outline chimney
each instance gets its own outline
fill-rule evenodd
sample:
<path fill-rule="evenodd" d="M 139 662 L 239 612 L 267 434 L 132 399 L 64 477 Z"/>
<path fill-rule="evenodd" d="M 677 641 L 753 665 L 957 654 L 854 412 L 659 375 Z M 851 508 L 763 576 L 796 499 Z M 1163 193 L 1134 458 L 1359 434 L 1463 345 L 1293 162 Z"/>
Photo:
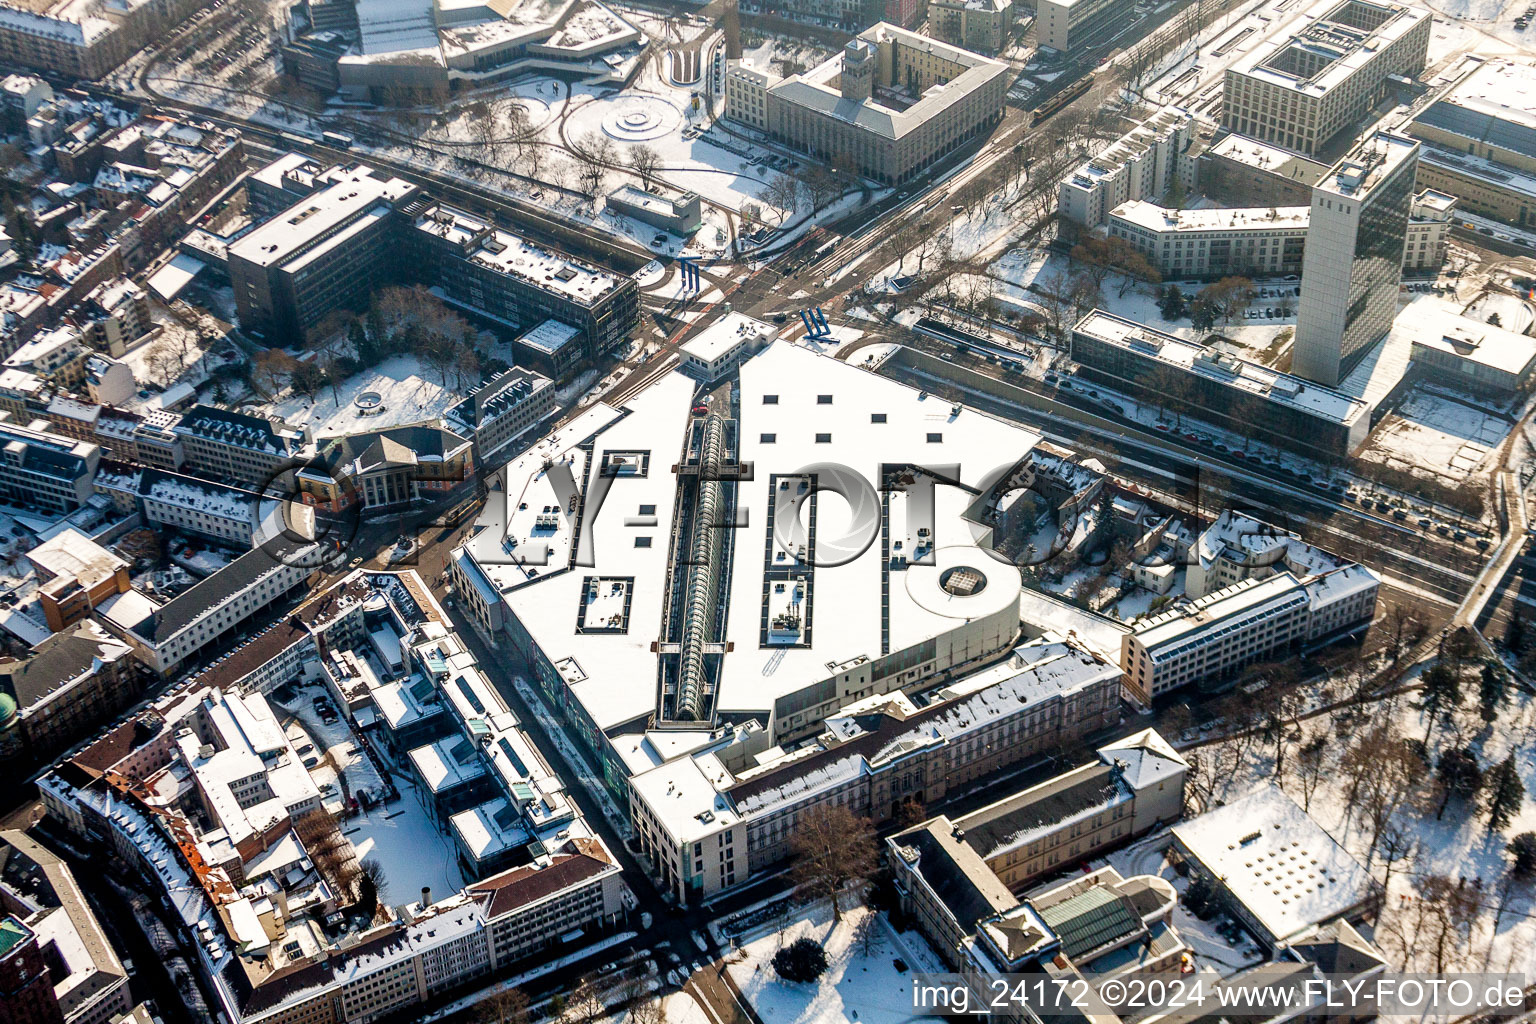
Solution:
<path fill-rule="evenodd" d="M 423 886 L 421 890 L 421 905 L 423 909 L 430 905 L 431 890 L 429 886 Z"/>

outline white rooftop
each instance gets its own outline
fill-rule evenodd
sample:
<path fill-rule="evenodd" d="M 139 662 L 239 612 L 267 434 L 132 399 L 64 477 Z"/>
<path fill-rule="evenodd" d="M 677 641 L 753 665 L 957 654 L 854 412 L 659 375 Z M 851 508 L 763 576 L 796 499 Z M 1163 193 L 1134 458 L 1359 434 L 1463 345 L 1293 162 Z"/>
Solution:
<path fill-rule="evenodd" d="M 1166 207 L 1142 200 L 1131 200 L 1111 210 L 1111 216 L 1155 232 L 1215 232 L 1289 230 L 1305 229 L 1309 224 L 1310 206 L 1288 207 L 1185 209 Z"/>
<path fill-rule="evenodd" d="M 765 533 L 778 482 L 793 488 L 803 468 L 830 461 L 848 466 L 877 487 L 885 463 L 960 467 L 960 479 L 972 488 L 990 484 L 989 474 L 1018 460 L 1039 441 L 1036 434 L 800 347 L 776 342 L 742 365 L 738 455 L 755 473 L 737 492 L 744 529 L 722 571 L 731 591 L 724 679 L 714 705 L 721 714 L 768 711 L 776 699 L 827 677 L 830 666 L 903 649 L 1019 600 L 1018 571 L 979 548 L 962 516 L 976 495 L 942 484 L 934 487 L 936 538 L 919 537 L 904 494 L 893 491 L 888 514 L 893 557 L 916 561 L 925 545 L 936 546 L 935 562 L 890 571 L 888 638 L 881 636 L 881 545 L 877 539 L 841 564 L 816 566 L 803 643 L 763 645 L 761 635 L 763 605 L 791 597 L 765 586 L 766 563 L 792 571 L 799 553 L 781 550 Z M 682 373 L 671 373 L 627 403 L 627 415 L 601 404 L 593 407 L 508 465 L 465 549 L 485 578 L 485 591 L 497 592 L 545 653 L 597 728 L 605 730 L 649 716 L 656 705 L 657 654 L 651 649 L 660 624 L 678 482 L 670 467 L 680 459 L 696 384 Z M 626 630 L 579 634 L 574 627 L 591 578 L 636 579 Z M 594 563 L 570 568 L 576 488 L 589 493 L 598 467 L 611 457 L 629 460 L 613 480 L 599 516 L 586 502 L 581 523 Z M 962 562 L 982 570 L 989 582 L 977 593 L 959 598 L 937 586 L 941 571 Z M 850 513 L 842 499 L 823 490 L 818 498 L 819 538 L 829 538 Z"/>
<path fill-rule="evenodd" d="M 1425 295 L 1417 298 L 1402 309 L 1394 321 L 1392 334 L 1408 338 L 1412 345 L 1443 352 L 1517 376 L 1525 372 L 1536 359 L 1536 338 L 1464 315 L 1456 304 L 1434 295 Z"/>
<path fill-rule="evenodd" d="M 1349 424 L 1368 414 L 1370 408 L 1365 402 L 1346 394 L 1195 343 L 1183 340 L 1125 318 L 1097 309 L 1085 316 L 1073 329 L 1103 341 L 1134 350 L 1147 356 L 1221 381 L 1230 387 L 1242 389 L 1257 397 L 1281 403 L 1334 423 Z"/>
<path fill-rule="evenodd" d="M 741 313 L 733 311 L 710 325 L 700 334 L 680 346 L 682 352 L 706 363 L 711 363 L 742 344 L 753 343 L 772 336 L 775 330 L 772 326 Z"/>
<path fill-rule="evenodd" d="M 1174 839 L 1200 861 L 1276 940 L 1283 940 L 1308 928 L 1344 916 L 1369 897 L 1376 883 L 1360 864 L 1285 793 L 1271 783 L 1253 792 L 1172 828 Z"/>

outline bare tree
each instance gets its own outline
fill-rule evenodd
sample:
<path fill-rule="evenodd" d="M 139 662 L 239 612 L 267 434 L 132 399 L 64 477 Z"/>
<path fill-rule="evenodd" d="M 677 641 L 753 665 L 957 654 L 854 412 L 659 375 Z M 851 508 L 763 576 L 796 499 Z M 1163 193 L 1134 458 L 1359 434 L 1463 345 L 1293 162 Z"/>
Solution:
<path fill-rule="evenodd" d="M 660 164 L 660 154 L 652 147 L 645 144 L 636 144 L 630 147 L 627 157 L 627 161 L 629 165 L 641 179 L 643 186 L 648 189 Z"/>
<path fill-rule="evenodd" d="M 785 212 L 783 221 L 788 221 L 796 212 L 800 198 L 803 192 L 803 184 L 799 178 L 786 173 L 776 173 L 767 180 L 760 194 L 764 202 Z"/>
<path fill-rule="evenodd" d="M 831 899 L 835 919 L 840 919 L 842 890 L 849 882 L 870 876 L 877 868 L 878 858 L 873 827 L 868 819 L 856 817 L 846 806 L 824 805 L 809 811 L 796 825 L 790 837 L 790 846 L 795 858 L 790 872 L 800 889 L 816 897 Z"/>
<path fill-rule="evenodd" d="M 478 1024 L 529 1024 L 529 1002 L 527 997 L 519 987 L 497 991 L 477 1004 L 475 1008 L 475 1019 Z"/>
<path fill-rule="evenodd" d="M 585 977 L 580 980 L 566 1002 L 564 1020 L 569 1024 L 595 1024 L 607 1015 L 607 1007 L 604 997 L 593 978 Z"/>
<path fill-rule="evenodd" d="M 614 148 L 610 139 L 604 133 L 590 132 L 571 144 L 571 151 L 578 164 L 578 177 L 583 195 L 593 199 L 600 192 L 609 168 L 614 164 Z"/>

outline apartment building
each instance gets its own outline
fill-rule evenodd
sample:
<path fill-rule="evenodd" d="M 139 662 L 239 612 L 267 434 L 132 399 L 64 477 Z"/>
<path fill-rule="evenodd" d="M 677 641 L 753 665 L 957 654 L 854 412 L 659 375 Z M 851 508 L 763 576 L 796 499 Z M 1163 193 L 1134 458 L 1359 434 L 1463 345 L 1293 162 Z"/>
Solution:
<path fill-rule="evenodd" d="M 0 831 L 0 903 L 8 913 L 15 914 L 35 935 L 44 949 L 54 1000 L 65 1024 L 120 1024 L 134 1008 L 126 971 L 67 863 L 50 849 L 20 830 Z M 52 1017 L 28 1017 L 25 1012 L 12 1016 L 11 1020 L 46 1020 Z M 8 999 L 7 1011 L 17 1009 Z"/>
<path fill-rule="evenodd" d="M 233 637 L 249 629 L 252 621 L 305 586 L 318 561 L 313 544 L 278 540 L 246 553 L 163 605 L 135 593 L 135 600 L 119 602 L 101 616 L 107 626 L 139 651 L 141 659 L 165 679 L 189 662 L 225 648 Z"/>
<path fill-rule="evenodd" d="M 188 17 L 197 6 L 195 0 L 127 0 L 121 4 L 92 6 L 80 11 L 65 0 L 38 5 L 0 4 L 0 62 L 79 79 L 99 79 L 115 69 L 157 33 L 164 32 Z"/>
<path fill-rule="evenodd" d="M 1193 138 L 1195 123 L 1192 113 L 1179 107 L 1162 107 L 1097 155 L 1064 177 L 1058 187 L 1058 208 L 1060 215 L 1088 227 L 1104 227 L 1108 222 L 1111 211 L 1131 201 L 1155 202 L 1163 198 L 1176 182 L 1182 181 L 1185 187 L 1193 187 L 1192 168 L 1183 157 Z"/>
<path fill-rule="evenodd" d="M 1425 65 L 1433 17 L 1428 11 L 1383 0 L 1318 0 L 1291 10 L 1289 20 L 1243 54 L 1224 72 L 1221 125 L 1229 130 L 1315 158 L 1351 129 L 1391 88 L 1390 77 L 1415 77 Z"/>
<path fill-rule="evenodd" d="M 83 383 L 85 375 L 85 361 L 90 351 L 81 343 L 79 332 L 69 325 L 63 325 L 41 333 L 17 348 L 5 359 L 4 367 L 30 373 L 65 388 L 76 389 Z"/>
<path fill-rule="evenodd" d="M 416 185 L 361 164 L 333 167 L 321 174 L 323 185 L 228 246 L 228 270 L 242 324 L 276 339 L 302 335 L 338 308 L 362 308 L 373 291 L 399 276 L 395 205 L 418 194 Z"/>
<path fill-rule="evenodd" d="M 1164 207 L 1140 200 L 1124 203 L 1110 212 L 1107 234 L 1126 240 L 1145 256 L 1149 264 L 1166 277 L 1215 278 L 1232 275 L 1252 277 L 1293 275 L 1301 272 L 1310 207 L 1184 210 Z"/>
<path fill-rule="evenodd" d="M 841 52 L 814 69 L 782 79 L 766 71 L 735 63 L 727 81 L 726 116 L 767 131 L 773 138 L 824 161 L 892 186 L 910 181 L 946 153 L 988 131 L 1001 119 L 1009 76 L 1006 64 L 884 22 L 859 33 Z"/>
<path fill-rule="evenodd" d="M 1364 566 L 1350 565 L 1301 580 L 1290 571 L 1249 578 L 1138 622 L 1122 641 L 1121 660 L 1127 691 L 1143 703 L 1186 684 L 1226 682 L 1251 665 L 1285 656 L 1297 646 L 1368 626 L 1374 616 L 1380 579 Z"/>
<path fill-rule="evenodd" d="M 180 442 L 185 469 L 239 487 L 259 490 L 271 483 L 275 475 L 295 464 L 304 445 L 300 433 L 270 419 L 198 404 L 168 428 Z"/>
<path fill-rule="evenodd" d="M 1036 30 L 1040 45 L 1052 48 L 1070 59 L 1124 27 L 1134 9 L 1134 0 L 1039 0 L 1037 7 Z"/>
<path fill-rule="evenodd" d="M 1302 276 L 1303 297 L 1299 304 L 1291 373 L 1329 387 L 1335 387 L 1390 330 L 1395 316 L 1405 256 L 1406 235 L 1413 204 L 1420 143 L 1404 136 L 1379 132 L 1360 142 L 1314 186 Z"/>
<path fill-rule="evenodd" d="M 86 503 L 92 494 L 92 483 L 100 458 L 100 448 L 95 444 L 70 438 L 49 431 L 0 422 L 0 493 L 8 504 L 59 513 L 70 511 Z"/>
<path fill-rule="evenodd" d="M 1521 226 L 1536 224 L 1536 115 L 1536 67 L 1526 61 L 1498 58 L 1479 61 L 1445 87 L 1438 97 L 1414 115 L 1403 130 L 1423 143 L 1417 184 L 1455 197 L 1464 211 Z"/>
<path fill-rule="evenodd" d="M 239 1024 L 353 1024 L 401 1013 L 480 977 L 516 971 L 531 956 L 568 942 L 573 933 L 610 927 L 631 905 L 616 858 L 564 799 L 562 782 L 539 761 L 542 776 L 518 778 L 485 809 L 523 822 L 526 829 L 506 870 L 472 873 L 464 889 L 380 907 L 375 920 L 342 930 L 329 926 L 350 897 L 337 897 L 336 876 L 315 845 L 349 840 L 329 825 L 343 798 L 317 785 L 262 691 L 294 679 L 322 683 L 350 718 L 378 714 L 383 720 L 371 740 L 392 747 L 410 733 L 402 727 L 412 706 L 432 707 L 439 739 L 457 736 L 493 772 L 506 770 L 509 748 L 526 760 L 538 757 L 420 579 L 411 572 L 350 574 L 153 706 L 113 728 L 48 775 L 40 785 L 51 819 L 81 842 L 103 843 L 124 858 L 151 892 L 162 892 L 172 910 L 170 917 L 220 1014 Z M 430 764 L 431 743 L 421 743 L 399 756 L 418 770 Z"/>
<path fill-rule="evenodd" d="M 762 753 L 766 737 L 760 729 L 742 728 L 630 780 L 631 813 L 642 851 L 659 882 L 680 901 L 693 902 L 738 884 L 789 856 L 789 839 L 800 819 L 817 806 L 844 805 L 858 815 L 885 822 L 909 801 L 921 804 L 940 799 L 949 789 L 1104 728 L 1118 720 L 1119 672 L 1115 666 L 1068 640 L 1043 640 L 1017 647 L 999 663 L 939 686 L 921 708 L 901 692 L 865 698 L 828 717 L 817 740 L 791 754 Z"/>
<path fill-rule="evenodd" d="M 1189 384 L 1186 406 L 1201 417 L 1280 446 L 1305 452 L 1317 450 L 1343 455 L 1355 450 L 1369 434 L 1371 408 L 1360 399 L 1174 336 L 1097 309 L 1073 326 L 1070 352 L 1086 377 L 1152 399 L 1157 393 L 1157 382 L 1163 372 L 1178 372 Z"/>
<path fill-rule="evenodd" d="M 513 367 L 497 374 L 477 387 L 445 412 L 445 420 L 451 428 L 474 442 L 476 462 L 481 466 L 512 453 L 506 448 L 510 443 L 544 421 L 556 410 L 556 389 L 551 379 L 521 367 Z"/>

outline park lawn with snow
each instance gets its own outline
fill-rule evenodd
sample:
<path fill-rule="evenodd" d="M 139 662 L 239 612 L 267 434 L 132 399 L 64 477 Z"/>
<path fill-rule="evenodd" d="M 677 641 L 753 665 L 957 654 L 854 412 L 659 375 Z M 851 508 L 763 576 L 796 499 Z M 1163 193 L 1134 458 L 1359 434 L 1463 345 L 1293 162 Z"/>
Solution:
<path fill-rule="evenodd" d="M 797 909 L 793 919 L 781 933 L 771 925 L 757 932 L 730 960 L 726 969 L 747 1001 L 766 1024 L 896 1024 L 912 1019 L 911 971 L 942 970 L 937 957 L 915 930 L 896 935 L 885 916 L 861 905 L 845 910 L 840 921 L 834 921 L 829 901 Z M 830 962 L 827 971 L 813 983 L 795 983 L 779 978 L 770 963 L 774 955 L 783 946 L 803 936 L 821 943 Z M 897 970 L 897 960 L 902 960 L 905 970 Z"/>
<path fill-rule="evenodd" d="M 396 355 L 354 375 L 333 390 L 326 386 L 312 399 L 292 393 L 266 407 L 266 412 L 296 427 L 310 426 L 318 437 L 379 429 L 426 420 L 437 420 L 461 395 L 460 390 L 447 388 L 414 356 Z M 377 393 L 382 399 L 379 411 L 365 417 L 355 402 L 357 396 L 369 392 Z"/>
<path fill-rule="evenodd" d="M 1505 847 L 1512 837 L 1536 828 L 1536 702 L 1511 684 L 1508 702 L 1490 725 L 1482 722 L 1477 709 L 1478 672 L 1475 662 L 1464 673 L 1462 707 L 1453 715 L 1442 714 L 1432 730 L 1415 693 L 1400 694 L 1367 707 L 1363 721 L 1348 721 L 1331 712 L 1301 721 L 1287 744 L 1284 773 L 1277 779 L 1281 787 L 1388 889 L 1381 914 L 1361 932 L 1378 944 L 1394 966 L 1412 970 L 1437 969 L 1439 934 L 1447 932 L 1443 969 L 1524 972 L 1527 983 L 1536 982 L 1536 889 L 1528 880 L 1501 891 L 1510 861 Z M 1427 739 L 1430 763 L 1451 747 L 1469 747 L 1485 771 L 1511 756 L 1525 793 L 1510 822 L 1490 833 L 1483 798 L 1471 801 L 1453 797 L 1439 817 L 1441 797 L 1432 770 L 1415 768 L 1390 819 L 1409 849 L 1387 869 L 1372 819 L 1372 802 L 1359 796 L 1366 777 L 1341 760 L 1346 750 L 1374 727 L 1390 725 L 1405 742 Z M 1231 739 L 1198 749 L 1198 758 L 1212 767 L 1210 799 L 1218 801 L 1239 795 L 1261 778 L 1275 778 L 1275 745 L 1260 739 L 1244 753 Z M 1318 780 L 1310 796 L 1296 767 L 1299 749 L 1316 737 L 1323 737 L 1323 753 Z M 1471 895 L 1469 917 L 1460 920 L 1432 890 L 1442 882 Z M 1148 870 L 1148 852 L 1112 855 L 1111 862 L 1138 872 Z"/>

